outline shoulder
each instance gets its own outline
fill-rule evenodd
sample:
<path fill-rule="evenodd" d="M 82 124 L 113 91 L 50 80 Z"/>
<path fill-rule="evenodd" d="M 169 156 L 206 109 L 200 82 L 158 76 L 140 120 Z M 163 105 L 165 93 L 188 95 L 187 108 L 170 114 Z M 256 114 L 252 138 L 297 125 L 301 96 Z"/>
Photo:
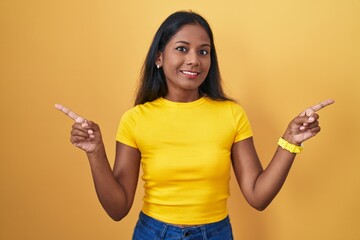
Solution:
<path fill-rule="evenodd" d="M 247 125 L 248 123 L 248 118 L 246 113 L 243 107 L 238 102 L 234 101 L 227 100 L 223 101 L 211 100 L 211 99 L 207 101 L 216 108 L 220 110 L 218 111 L 223 117 L 227 116 L 232 119 L 233 123 L 237 126 L 241 126 L 246 123 Z"/>
<path fill-rule="evenodd" d="M 216 108 L 220 108 L 224 109 L 229 110 L 234 113 L 235 112 L 244 112 L 244 110 L 242 106 L 238 103 L 236 101 L 226 100 L 215 100 L 208 98 L 206 98 L 208 105 L 212 106 Z"/>
<path fill-rule="evenodd" d="M 147 103 L 137 105 L 129 109 L 123 114 L 122 119 L 135 119 L 143 116 L 144 114 L 149 113 L 150 113 L 161 105 L 159 102 L 159 99 L 157 99 L 151 102 L 145 102 Z"/>

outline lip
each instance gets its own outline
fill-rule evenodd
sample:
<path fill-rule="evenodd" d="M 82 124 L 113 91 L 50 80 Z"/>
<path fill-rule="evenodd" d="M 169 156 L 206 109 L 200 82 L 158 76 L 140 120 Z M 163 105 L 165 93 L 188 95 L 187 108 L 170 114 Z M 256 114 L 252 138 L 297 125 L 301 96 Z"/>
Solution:
<path fill-rule="evenodd" d="M 199 76 L 200 72 L 185 70 L 180 70 L 180 72 L 184 75 L 189 78 L 195 78 Z"/>

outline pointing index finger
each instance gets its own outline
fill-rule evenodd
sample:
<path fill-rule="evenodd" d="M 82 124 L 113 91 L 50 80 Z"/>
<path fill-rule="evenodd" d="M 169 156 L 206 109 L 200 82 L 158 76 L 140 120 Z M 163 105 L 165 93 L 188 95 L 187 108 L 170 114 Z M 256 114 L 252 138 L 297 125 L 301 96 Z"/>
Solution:
<path fill-rule="evenodd" d="M 303 112 L 299 115 L 302 116 L 311 116 L 314 112 L 318 111 L 323 108 L 329 105 L 334 103 L 335 101 L 332 99 L 328 99 L 326 100 L 321 102 L 313 106 L 308 108 Z"/>
<path fill-rule="evenodd" d="M 335 102 L 333 101 L 335 100 L 329 99 L 326 100 L 321 102 L 311 107 L 310 108 L 315 112 Z"/>
<path fill-rule="evenodd" d="M 58 104 L 55 104 L 55 108 L 56 108 L 71 118 L 76 122 L 78 123 L 82 123 L 86 122 L 86 119 L 85 119 L 74 112 L 67 108 L 62 105 Z"/>

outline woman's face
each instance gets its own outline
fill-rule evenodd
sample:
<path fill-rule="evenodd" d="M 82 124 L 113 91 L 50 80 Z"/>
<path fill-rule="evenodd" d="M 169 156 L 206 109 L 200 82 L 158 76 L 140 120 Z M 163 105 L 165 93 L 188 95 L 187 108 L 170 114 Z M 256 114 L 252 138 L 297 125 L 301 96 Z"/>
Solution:
<path fill-rule="evenodd" d="M 211 49 L 209 36 L 203 27 L 198 24 L 189 24 L 183 26 L 169 41 L 165 47 L 163 52 L 160 52 L 158 57 L 156 63 L 162 67 L 164 72 L 168 89 L 168 93 L 166 97 L 171 100 L 173 96 L 195 96 L 195 99 L 199 97 L 198 89 L 207 76 L 211 63 L 210 51 Z"/>

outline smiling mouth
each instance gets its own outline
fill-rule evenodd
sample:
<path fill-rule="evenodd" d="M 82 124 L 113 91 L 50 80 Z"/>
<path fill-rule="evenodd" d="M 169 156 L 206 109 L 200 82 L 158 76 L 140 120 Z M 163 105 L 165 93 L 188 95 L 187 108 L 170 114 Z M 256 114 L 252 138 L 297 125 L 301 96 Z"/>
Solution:
<path fill-rule="evenodd" d="M 193 76 L 198 76 L 199 74 L 199 72 L 194 72 L 182 70 L 179 71 L 186 75 Z"/>

